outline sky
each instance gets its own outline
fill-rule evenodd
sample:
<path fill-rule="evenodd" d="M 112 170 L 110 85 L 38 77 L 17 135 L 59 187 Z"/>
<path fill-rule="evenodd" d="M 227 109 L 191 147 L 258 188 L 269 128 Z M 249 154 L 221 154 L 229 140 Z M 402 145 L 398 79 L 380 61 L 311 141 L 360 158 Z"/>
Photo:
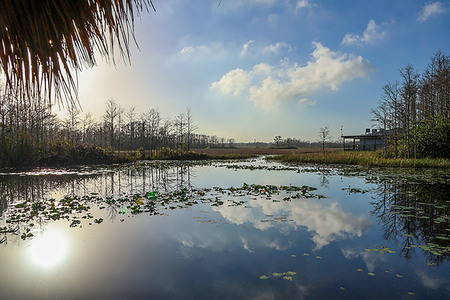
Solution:
<path fill-rule="evenodd" d="M 375 1 L 263 0 L 153 0 L 156 11 L 143 12 L 135 21 L 135 36 L 138 46 L 131 44 L 131 63 L 118 59 L 115 64 L 109 64 L 99 57 L 96 67 L 79 72 L 79 99 L 84 113 L 89 112 L 99 119 L 104 113 L 107 99 L 113 98 L 125 111 L 134 106 L 138 114 L 154 108 L 164 117 L 173 118 L 190 108 L 199 133 L 234 139 L 238 142 L 271 141 L 277 136 L 316 141 L 321 127 L 329 126 L 331 138 L 336 141 L 342 134 L 359 134 L 373 125 L 371 111 L 380 99 L 383 85 L 400 79 L 399 70 L 411 63 L 420 74 L 438 49 L 449 55 L 450 43 L 450 2 L 442 1 L 383 0 Z"/>

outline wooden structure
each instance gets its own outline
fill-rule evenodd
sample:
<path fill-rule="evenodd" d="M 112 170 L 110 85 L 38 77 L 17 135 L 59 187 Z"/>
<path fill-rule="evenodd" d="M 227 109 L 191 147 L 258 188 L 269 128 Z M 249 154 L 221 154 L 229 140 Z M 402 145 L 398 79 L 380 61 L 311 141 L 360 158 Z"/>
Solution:
<path fill-rule="evenodd" d="M 358 135 L 342 135 L 341 137 L 343 141 L 343 145 L 344 151 L 375 151 L 381 149 L 385 146 L 384 135 L 384 131 L 379 131 L 373 128 L 371 132 L 370 129 L 366 129 L 366 133 Z"/>

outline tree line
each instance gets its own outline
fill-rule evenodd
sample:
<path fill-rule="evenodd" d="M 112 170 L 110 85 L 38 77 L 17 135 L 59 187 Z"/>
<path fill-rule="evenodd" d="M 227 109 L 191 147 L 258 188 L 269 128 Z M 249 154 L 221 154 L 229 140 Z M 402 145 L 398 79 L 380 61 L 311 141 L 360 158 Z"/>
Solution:
<path fill-rule="evenodd" d="M 421 75 L 411 64 L 400 70 L 400 80 L 388 83 L 383 87 L 383 91 L 377 107 L 372 110 L 374 121 L 378 122 L 378 127 L 382 129 L 385 142 L 385 155 L 393 157 L 415 158 L 428 157 L 450 157 L 450 57 L 440 51 L 437 51 Z"/>
<path fill-rule="evenodd" d="M 90 113 L 82 114 L 80 109 L 74 105 L 68 107 L 66 118 L 60 118 L 52 112 L 52 108 L 48 101 L 37 99 L 30 101 L 10 92 L 6 94 L 3 90 L 0 94 L 0 166 L 15 165 L 27 159 L 50 153 L 62 143 L 73 145 L 87 144 L 109 149 L 111 151 L 136 150 L 140 148 L 151 151 L 163 147 L 185 150 L 196 148 L 233 146 L 235 142 L 234 139 L 228 139 L 196 133 L 198 129 L 194 121 L 192 112 L 190 108 L 173 118 L 165 118 L 156 110 L 152 108 L 146 112 L 138 114 L 133 106 L 126 110 L 118 105 L 114 99 L 107 100 L 103 117 L 96 121 Z"/>

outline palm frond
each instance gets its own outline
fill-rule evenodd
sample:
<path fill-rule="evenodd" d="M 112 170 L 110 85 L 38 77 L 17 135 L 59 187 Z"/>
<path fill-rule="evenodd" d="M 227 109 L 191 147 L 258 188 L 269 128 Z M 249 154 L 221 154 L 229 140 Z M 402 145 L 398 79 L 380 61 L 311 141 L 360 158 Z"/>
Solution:
<path fill-rule="evenodd" d="M 3 73 L 6 78 L 6 88 L 17 91 L 20 97 L 34 98 L 41 96 L 46 97 L 51 103 L 55 101 L 59 104 L 64 104 L 67 100 L 70 104 L 75 101 L 77 88 L 76 75 L 79 70 L 95 65 L 95 52 L 99 52 L 102 56 L 114 59 L 115 44 L 123 56 L 129 59 L 129 48 L 130 40 L 134 38 L 134 20 L 137 15 L 150 7 L 155 10 L 151 0 L 76 0 L 72 1 L 62 0 L 0 0 L 0 61 Z"/>

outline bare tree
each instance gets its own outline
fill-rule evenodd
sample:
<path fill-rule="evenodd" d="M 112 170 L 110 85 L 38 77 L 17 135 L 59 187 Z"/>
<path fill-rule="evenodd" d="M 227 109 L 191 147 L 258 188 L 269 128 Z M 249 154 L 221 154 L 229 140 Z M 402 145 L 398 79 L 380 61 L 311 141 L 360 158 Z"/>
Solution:
<path fill-rule="evenodd" d="M 110 146 L 114 148 L 114 134 L 115 120 L 119 113 L 119 108 L 113 98 L 110 98 L 106 103 L 106 111 L 104 117 L 105 127 L 107 127 L 109 131 L 110 137 Z M 105 138 L 106 140 L 106 135 Z"/>
<path fill-rule="evenodd" d="M 73 143 L 77 143 L 78 141 L 77 135 L 78 128 L 80 124 L 80 117 L 79 119 L 80 110 L 76 107 L 77 106 L 73 104 L 68 107 L 67 112 L 67 118 L 63 121 L 66 126 L 68 133 L 68 137 Z"/>
<path fill-rule="evenodd" d="M 326 141 L 328 141 L 331 137 L 329 131 L 329 127 L 327 124 L 327 126 L 320 128 L 319 132 L 319 136 L 322 146 L 322 150 L 325 155 L 326 150 L 325 145 Z"/>
<path fill-rule="evenodd" d="M 190 150 L 191 146 L 192 138 L 192 136 L 194 133 L 198 128 L 196 124 L 194 123 L 192 114 L 191 109 L 189 106 L 186 110 L 186 125 L 187 133 L 186 131 L 187 137 L 187 150 Z"/>

